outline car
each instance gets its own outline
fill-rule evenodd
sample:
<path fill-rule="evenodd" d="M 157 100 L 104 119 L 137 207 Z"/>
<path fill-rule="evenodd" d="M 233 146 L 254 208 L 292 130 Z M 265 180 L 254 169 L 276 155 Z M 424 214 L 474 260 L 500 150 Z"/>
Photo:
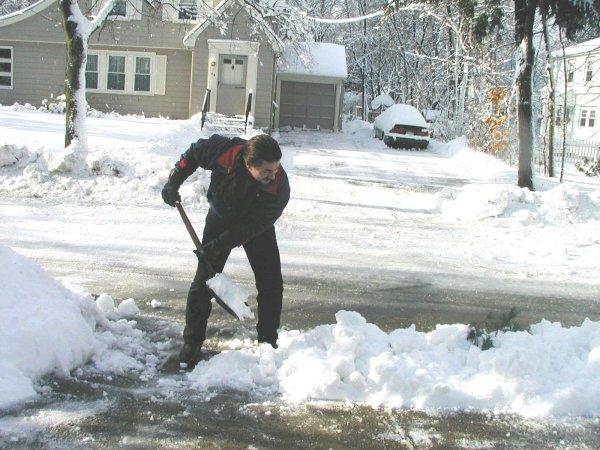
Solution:
<path fill-rule="evenodd" d="M 394 104 L 388 108 L 375 119 L 373 126 L 373 133 L 376 138 L 383 139 L 384 143 L 389 147 L 396 148 L 417 148 L 424 149 L 428 147 L 430 137 L 428 124 L 423 116 L 417 109 L 410 105 L 404 104 Z"/>

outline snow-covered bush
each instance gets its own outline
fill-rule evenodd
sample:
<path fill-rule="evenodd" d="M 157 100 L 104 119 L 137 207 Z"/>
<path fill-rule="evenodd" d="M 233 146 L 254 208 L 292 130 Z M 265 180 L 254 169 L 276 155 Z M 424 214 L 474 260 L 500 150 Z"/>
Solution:
<path fill-rule="evenodd" d="M 42 101 L 42 105 L 39 109 L 39 111 L 52 113 L 53 114 L 65 114 L 66 108 L 66 95 L 60 95 L 55 98 L 51 92 L 50 99 L 45 99 Z"/>
<path fill-rule="evenodd" d="M 583 172 L 587 176 L 592 177 L 596 176 L 600 176 L 600 157 L 595 158 L 595 162 L 592 158 L 584 157 L 574 165 L 578 171 Z"/>

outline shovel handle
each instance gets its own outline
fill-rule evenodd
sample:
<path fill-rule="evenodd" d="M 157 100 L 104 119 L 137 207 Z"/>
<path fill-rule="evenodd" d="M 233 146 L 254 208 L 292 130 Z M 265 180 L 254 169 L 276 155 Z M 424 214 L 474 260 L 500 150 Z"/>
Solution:
<path fill-rule="evenodd" d="M 175 204 L 187 229 L 197 250 L 201 250 L 202 244 L 191 223 L 180 202 L 176 200 Z"/>

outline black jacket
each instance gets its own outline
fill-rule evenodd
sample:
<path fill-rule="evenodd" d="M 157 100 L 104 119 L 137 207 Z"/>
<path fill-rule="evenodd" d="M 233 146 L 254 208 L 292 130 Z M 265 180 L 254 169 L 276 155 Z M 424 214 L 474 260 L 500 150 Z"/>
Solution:
<path fill-rule="evenodd" d="M 275 179 L 267 185 L 262 184 L 253 178 L 246 168 L 242 156 L 243 147 L 247 140 L 239 138 L 227 138 L 216 134 L 207 139 L 199 139 L 181 156 L 170 176 L 170 181 L 179 185 L 199 167 L 212 171 L 210 184 L 207 195 L 211 207 L 223 220 L 229 228 L 219 236 L 220 243 L 231 248 L 241 245 L 271 227 L 281 215 L 289 200 L 290 190 L 288 178 L 284 168 L 280 167 Z"/>

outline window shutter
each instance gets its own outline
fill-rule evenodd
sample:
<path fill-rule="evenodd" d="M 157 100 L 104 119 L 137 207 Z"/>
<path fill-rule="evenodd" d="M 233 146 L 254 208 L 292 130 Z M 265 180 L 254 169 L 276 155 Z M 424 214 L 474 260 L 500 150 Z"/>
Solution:
<path fill-rule="evenodd" d="M 156 58 L 155 88 L 154 93 L 156 95 L 165 95 L 166 89 L 166 77 L 167 55 L 157 55 Z"/>

